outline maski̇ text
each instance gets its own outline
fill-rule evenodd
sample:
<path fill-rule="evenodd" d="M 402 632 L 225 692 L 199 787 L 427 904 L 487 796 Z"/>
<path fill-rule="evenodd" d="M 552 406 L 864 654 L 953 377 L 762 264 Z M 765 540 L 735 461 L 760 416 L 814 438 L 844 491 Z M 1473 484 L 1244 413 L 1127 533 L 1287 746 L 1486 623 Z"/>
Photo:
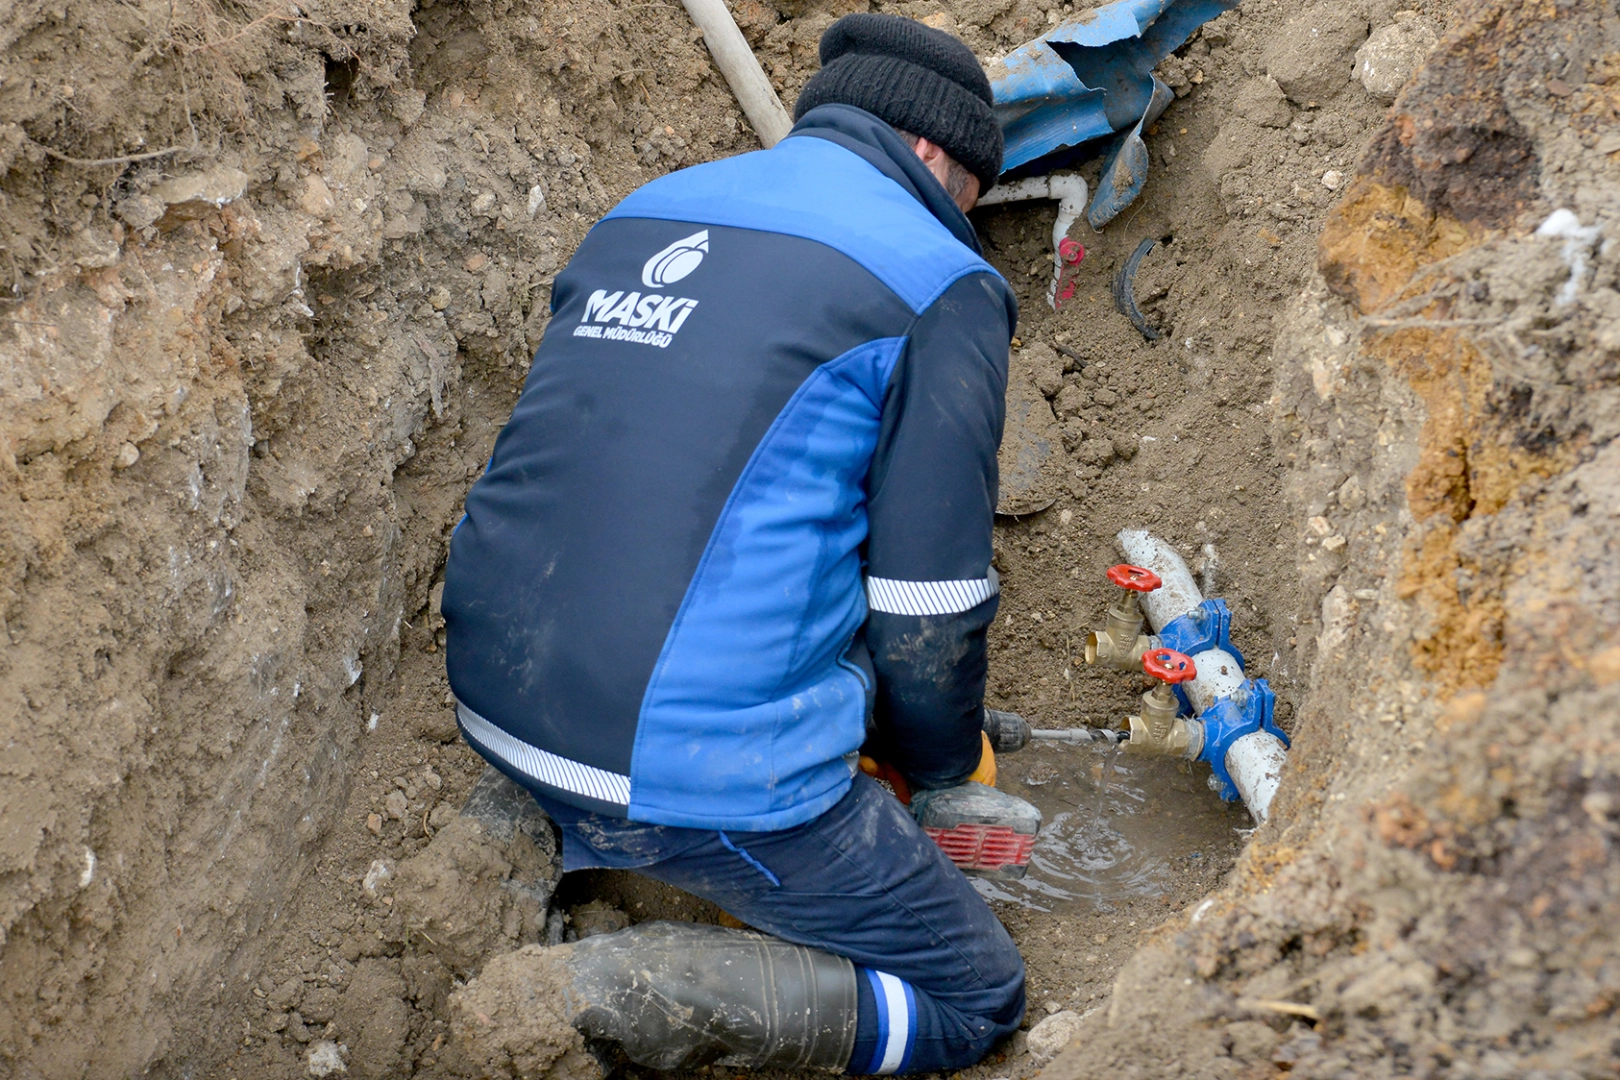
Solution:
<path fill-rule="evenodd" d="M 584 315 L 572 336 L 634 342 L 666 348 L 697 305 L 698 300 L 632 292 L 599 290 L 593 292 L 586 301 Z"/>

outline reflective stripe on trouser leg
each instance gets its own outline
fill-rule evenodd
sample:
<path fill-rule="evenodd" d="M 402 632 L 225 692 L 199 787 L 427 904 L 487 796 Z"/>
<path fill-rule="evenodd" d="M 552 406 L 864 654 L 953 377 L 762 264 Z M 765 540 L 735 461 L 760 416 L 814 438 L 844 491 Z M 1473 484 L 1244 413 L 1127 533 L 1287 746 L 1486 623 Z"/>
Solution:
<path fill-rule="evenodd" d="M 913 988 L 906 982 L 890 974 L 867 968 L 861 968 L 871 985 L 876 1004 L 878 1037 L 872 1058 L 865 1071 L 870 1074 L 886 1075 L 900 1071 L 908 1064 L 916 1034 L 916 1006 Z"/>

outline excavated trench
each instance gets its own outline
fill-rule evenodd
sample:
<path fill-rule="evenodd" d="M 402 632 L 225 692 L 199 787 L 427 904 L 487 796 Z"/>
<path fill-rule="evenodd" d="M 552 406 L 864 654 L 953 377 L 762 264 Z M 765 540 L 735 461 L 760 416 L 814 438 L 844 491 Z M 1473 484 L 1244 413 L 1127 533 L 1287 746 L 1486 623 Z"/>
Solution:
<path fill-rule="evenodd" d="M 494 836 L 458 816 L 481 765 L 457 739 L 443 673 L 438 600 L 446 540 L 544 333 L 550 281 L 594 220 L 637 185 L 665 171 L 758 146 L 679 5 L 609 1 L 65 0 L 17 5 L 0 19 L 0 228 L 10 286 L 0 311 L 0 734 L 0 1061 L 17 1076 L 430 1077 L 509 1073 L 510 1061 L 470 1062 L 453 1032 L 454 994 L 495 954 L 651 918 L 720 919 L 712 905 L 620 873 L 558 874 L 545 830 Z M 1272 687 L 1296 748 L 1267 826 L 1209 792 L 1206 766 L 1064 746 L 1003 757 L 1002 786 L 1041 805 L 1047 823 L 1028 879 L 983 887 L 1028 960 L 1031 1025 L 1056 1012 L 1077 1015 L 1054 1039 L 1013 1039 L 965 1077 L 1613 1075 L 1620 987 L 1615 832 L 1620 806 L 1620 580 L 1616 576 L 1620 315 L 1612 241 L 1620 102 L 1620 26 L 1612 12 L 1491 2 L 1249 2 L 1215 20 L 1159 69 L 1178 96 L 1148 135 L 1153 172 L 1139 201 L 1102 232 L 1074 229 L 1087 250 L 1057 311 L 1046 306 L 1052 202 L 987 208 L 974 215 L 990 261 L 1014 284 L 1022 309 L 1008 398 L 1017 439 L 1049 449 L 995 531 L 1004 599 L 992 636 L 990 703 L 1054 727 L 1113 725 L 1134 708 L 1143 680 L 1083 664 L 1085 633 L 1101 624 L 1119 529 L 1145 526 L 1172 543 L 1233 612 L 1233 640 Z M 951 30 L 988 58 L 1090 5 L 1044 0 L 738 1 L 731 9 L 785 101 L 814 69 L 819 32 L 848 10 L 897 11 Z M 1439 45 L 1403 95 L 1352 68 L 1369 33 L 1401 57 Z M 1113 277 L 1146 238 L 1159 239 L 1134 282 L 1152 342 L 1113 307 Z M 1530 234 L 1558 206 L 1575 216 L 1555 237 Z"/>

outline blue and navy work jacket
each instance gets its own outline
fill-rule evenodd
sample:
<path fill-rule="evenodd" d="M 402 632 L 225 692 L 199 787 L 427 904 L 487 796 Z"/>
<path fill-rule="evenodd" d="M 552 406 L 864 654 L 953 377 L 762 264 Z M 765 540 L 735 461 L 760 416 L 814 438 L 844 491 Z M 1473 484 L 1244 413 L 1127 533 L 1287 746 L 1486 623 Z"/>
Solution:
<path fill-rule="evenodd" d="M 999 603 L 991 540 L 1008 355 L 1017 307 L 1005 282 L 982 258 L 971 225 L 916 156 L 884 123 L 858 109 L 832 104 L 811 111 L 777 147 L 675 172 L 636 190 L 592 229 L 554 285 L 552 315 L 525 387 L 452 541 L 443 597 L 449 675 L 464 737 L 491 762 L 540 795 L 589 810 L 657 824 L 750 831 L 783 829 L 817 817 L 846 793 L 871 720 L 873 747 L 921 789 L 961 782 L 979 763 L 986 630 Z"/>

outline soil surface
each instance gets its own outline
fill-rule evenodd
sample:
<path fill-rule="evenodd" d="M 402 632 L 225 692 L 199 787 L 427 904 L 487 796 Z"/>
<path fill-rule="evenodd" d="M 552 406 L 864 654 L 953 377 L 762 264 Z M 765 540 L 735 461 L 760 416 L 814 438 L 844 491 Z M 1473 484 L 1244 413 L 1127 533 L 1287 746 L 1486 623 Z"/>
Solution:
<path fill-rule="evenodd" d="M 660 917 L 720 921 L 712 905 L 621 873 L 557 876 L 546 839 L 460 815 L 482 765 L 457 739 L 443 673 L 437 600 L 446 541 L 544 333 L 550 280 L 597 217 L 654 175 L 759 146 L 683 9 L 673 1 L 56 0 L 15 4 L 0 17 L 0 397 L 0 1061 L 17 1076 L 430 1077 L 476 1074 L 452 1032 L 453 994 L 494 956 Z M 976 211 L 988 258 L 1015 286 L 1022 309 L 1011 396 L 1053 448 L 1033 497 L 997 523 L 1003 611 L 993 629 L 990 702 L 1052 727 L 1119 724 L 1142 680 L 1084 666 L 1084 634 L 1101 624 L 1118 529 L 1145 526 L 1172 542 L 1234 613 L 1234 636 L 1297 741 L 1272 821 L 1262 829 L 1204 788 L 1205 769 L 1066 749 L 1003 758 L 1004 786 L 1042 803 L 1054 832 L 1029 883 L 984 890 L 1029 961 L 1030 1020 L 1080 1013 L 1058 1038 L 1018 1036 L 965 1077 L 1376 1075 L 1613 1076 L 1615 1057 L 1620 580 L 1616 576 L 1620 313 L 1612 232 L 1620 181 L 1620 24 L 1594 7 L 1355 0 L 1306 4 L 1246 0 L 1160 66 L 1178 96 L 1148 135 L 1153 168 L 1142 198 L 1104 231 L 1071 230 L 1087 250 L 1057 311 L 1047 306 L 1052 202 Z M 1037 0 L 737 0 L 731 8 L 786 102 L 815 69 L 818 36 L 840 13 L 874 9 L 925 18 L 993 58 L 1090 5 Z M 1134 283 L 1153 341 L 1113 308 L 1112 279 L 1144 239 L 1157 239 Z M 1530 235 L 1558 207 L 1574 212 L 1574 233 Z"/>

